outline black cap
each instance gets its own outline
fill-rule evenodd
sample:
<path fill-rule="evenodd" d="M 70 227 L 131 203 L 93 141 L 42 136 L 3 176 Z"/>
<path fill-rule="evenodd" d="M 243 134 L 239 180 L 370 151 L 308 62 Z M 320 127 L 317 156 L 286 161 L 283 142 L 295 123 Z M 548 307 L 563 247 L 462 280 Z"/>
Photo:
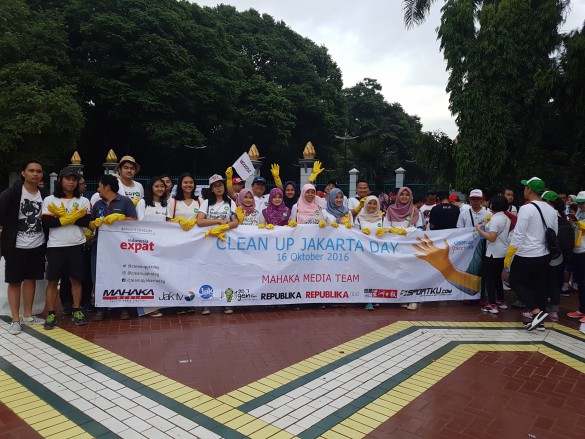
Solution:
<path fill-rule="evenodd" d="M 258 176 L 254 178 L 252 184 L 259 184 L 266 185 L 267 183 L 265 178 L 260 176 Z"/>
<path fill-rule="evenodd" d="M 76 168 L 72 167 L 64 167 L 59 173 L 58 178 L 64 177 L 67 176 L 74 176 L 77 178 L 79 178 L 79 172 Z"/>

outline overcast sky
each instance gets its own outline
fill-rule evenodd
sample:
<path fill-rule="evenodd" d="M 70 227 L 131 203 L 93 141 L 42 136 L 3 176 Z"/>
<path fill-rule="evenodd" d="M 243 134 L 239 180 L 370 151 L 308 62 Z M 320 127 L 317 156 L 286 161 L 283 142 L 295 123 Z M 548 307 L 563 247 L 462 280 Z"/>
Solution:
<path fill-rule="evenodd" d="M 440 9 L 444 2 L 439 0 L 433 6 L 429 17 L 424 24 L 408 30 L 404 27 L 400 0 L 363 0 L 359 1 L 337 0 L 229 0 L 225 1 L 209 0 L 194 0 L 201 6 L 214 6 L 220 3 L 231 4 L 241 11 L 252 8 L 283 21 L 296 32 L 327 48 L 332 58 L 342 70 L 344 87 L 350 87 L 367 77 L 377 79 L 383 88 L 382 92 L 388 102 L 399 102 L 408 114 L 419 115 L 425 131 L 443 130 L 452 138 L 458 133 L 455 123 L 448 109 L 448 96 L 445 91 L 447 80 L 446 64 L 439 50 L 439 43 L 436 38 L 436 30 L 440 20 Z M 573 0 L 570 14 L 562 30 L 573 30 L 581 27 L 585 19 L 585 0 Z"/>

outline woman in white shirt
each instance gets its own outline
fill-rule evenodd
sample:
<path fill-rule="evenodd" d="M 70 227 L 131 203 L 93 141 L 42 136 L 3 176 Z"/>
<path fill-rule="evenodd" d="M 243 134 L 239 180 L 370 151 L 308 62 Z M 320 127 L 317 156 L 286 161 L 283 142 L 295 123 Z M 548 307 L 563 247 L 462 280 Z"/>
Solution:
<path fill-rule="evenodd" d="M 342 191 L 337 188 L 333 188 L 327 196 L 326 207 L 323 211 L 323 216 L 326 223 L 337 228 L 339 224 L 353 226 L 353 218 L 347 206 L 344 202 L 344 196 Z"/>
<path fill-rule="evenodd" d="M 504 265 L 504 261 L 510 241 L 510 233 L 514 228 L 516 220 L 516 216 L 508 212 L 508 202 L 502 195 L 496 195 L 491 200 L 491 210 L 493 215 L 490 220 L 486 225 L 477 224 L 476 229 L 480 235 L 486 239 L 487 243 L 486 252 L 483 262 L 483 276 L 488 297 L 488 301 L 480 310 L 494 314 L 498 314 L 500 309 L 507 309 L 504 297 L 503 286 L 501 276 Z"/>
<path fill-rule="evenodd" d="M 355 219 L 355 226 L 360 229 L 364 233 L 370 235 L 372 232 L 375 236 L 377 230 L 381 228 L 389 228 L 390 226 L 386 219 L 384 214 L 380 209 L 380 201 L 378 197 L 371 195 L 366 198 L 363 207 Z"/>
<path fill-rule="evenodd" d="M 176 196 L 168 202 L 166 214 L 167 220 L 172 220 L 176 218 L 180 218 L 186 221 L 195 220 L 198 218 L 201 202 L 195 195 L 195 183 L 192 175 L 188 173 L 184 173 L 179 178 L 177 188 Z"/>
<path fill-rule="evenodd" d="M 149 181 L 145 191 L 145 197 L 138 202 L 136 208 L 138 220 L 143 221 L 165 221 L 167 213 L 167 200 L 165 196 L 166 187 L 164 181 L 158 177 L 154 177 Z"/>
<path fill-rule="evenodd" d="M 324 220 L 321 207 L 319 205 L 316 200 L 316 189 L 314 185 L 310 184 L 305 184 L 301 190 L 301 194 L 296 204 L 292 207 L 291 218 L 299 224 L 313 224 L 317 225 Z"/>
<path fill-rule="evenodd" d="M 410 188 L 406 187 L 402 187 L 397 191 L 396 202 L 388 207 L 386 214 L 386 219 L 390 226 L 399 229 L 403 229 L 410 233 L 423 226 L 423 218 L 419 211 L 419 209 L 414 206 L 412 192 Z"/>

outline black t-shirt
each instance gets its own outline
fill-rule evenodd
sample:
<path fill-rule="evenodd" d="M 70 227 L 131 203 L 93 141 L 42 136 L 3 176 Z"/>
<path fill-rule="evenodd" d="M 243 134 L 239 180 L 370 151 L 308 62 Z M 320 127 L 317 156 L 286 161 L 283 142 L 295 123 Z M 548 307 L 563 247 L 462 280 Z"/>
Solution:
<path fill-rule="evenodd" d="M 459 207 L 449 203 L 442 203 L 432 208 L 430 212 L 429 223 L 433 225 L 433 230 L 441 230 L 445 229 L 456 228 L 459 215 L 460 211 Z"/>

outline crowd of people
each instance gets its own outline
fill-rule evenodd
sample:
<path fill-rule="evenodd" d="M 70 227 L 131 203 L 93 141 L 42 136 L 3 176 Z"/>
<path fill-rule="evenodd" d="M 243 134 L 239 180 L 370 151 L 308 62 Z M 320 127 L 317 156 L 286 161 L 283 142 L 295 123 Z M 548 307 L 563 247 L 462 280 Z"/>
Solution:
<path fill-rule="evenodd" d="M 380 236 L 389 233 L 407 235 L 421 229 L 430 234 L 435 230 L 455 228 L 474 228 L 481 239 L 476 251 L 481 267 L 477 282 L 471 281 L 458 286 L 482 293 L 482 312 L 494 314 L 508 307 L 503 294 L 507 282 L 520 298 L 516 305 L 527 309 L 522 313 L 528 330 L 544 330 L 544 320 L 558 321 L 560 294 L 566 294 L 570 285 L 579 292 L 579 309 L 567 315 L 585 322 L 585 244 L 581 238 L 585 227 L 585 190 L 575 196 L 546 190 L 545 183 L 537 177 L 521 181 L 525 203 L 518 209 L 514 203 L 514 191 L 507 187 L 501 193 L 488 196 L 479 189 L 470 190 L 467 205 L 456 194 L 428 192 L 424 201 L 416 199 L 410 188 L 403 187 L 390 194 L 373 194 L 367 181 L 358 181 L 355 196 L 347 197 L 331 179 L 320 192 L 314 183 L 323 169 L 320 162 L 315 162 L 311 176 L 300 188 L 292 181 L 281 182 L 279 165 L 272 165 L 271 171 L 276 187 L 266 194 L 267 180 L 259 175 L 254 178 L 250 188 L 228 168 L 224 175 L 214 174 L 198 197 L 193 174 L 180 174 L 176 185 L 168 174 L 152 178 L 144 188 L 135 178 L 141 167 L 132 156 L 123 156 L 114 175 L 104 174 L 99 179 L 97 191 L 90 199 L 85 198 L 85 179 L 74 167 L 65 167 L 59 173 L 53 194 L 47 195 L 42 188 L 43 170 L 40 161 L 30 161 L 21 168 L 21 181 L 0 194 L 1 255 L 6 259 L 5 280 L 8 284 L 8 300 L 12 314 L 11 335 L 20 333 L 22 324 L 42 324 L 47 330 L 56 327 L 59 295 L 63 315 L 71 315 L 75 325 L 86 325 L 86 312 L 94 313 L 94 320 L 103 320 L 108 309 L 94 307 L 92 303 L 92 286 L 96 281 L 97 249 L 100 225 L 120 221 L 168 221 L 177 223 L 185 232 L 196 226 L 207 228 L 206 235 L 224 239 L 226 231 L 242 225 L 262 228 L 294 227 L 298 224 L 312 224 L 319 227 L 345 227 Z M 32 314 L 36 280 L 47 278 L 45 319 Z M 161 317 L 160 308 L 138 308 L 138 316 Z M 120 308 L 120 319 L 130 319 L 129 308 Z M 419 303 L 402 304 L 409 310 L 417 310 Z M 224 313 L 232 314 L 233 308 L 223 307 Z M 210 308 L 202 308 L 202 315 L 210 314 Z M 374 304 L 367 303 L 365 309 L 374 310 Z M 21 296 L 24 313 L 20 316 Z M 421 240 L 424 250 L 431 248 Z M 181 308 L 181 312 L 194 310 Z"/>

